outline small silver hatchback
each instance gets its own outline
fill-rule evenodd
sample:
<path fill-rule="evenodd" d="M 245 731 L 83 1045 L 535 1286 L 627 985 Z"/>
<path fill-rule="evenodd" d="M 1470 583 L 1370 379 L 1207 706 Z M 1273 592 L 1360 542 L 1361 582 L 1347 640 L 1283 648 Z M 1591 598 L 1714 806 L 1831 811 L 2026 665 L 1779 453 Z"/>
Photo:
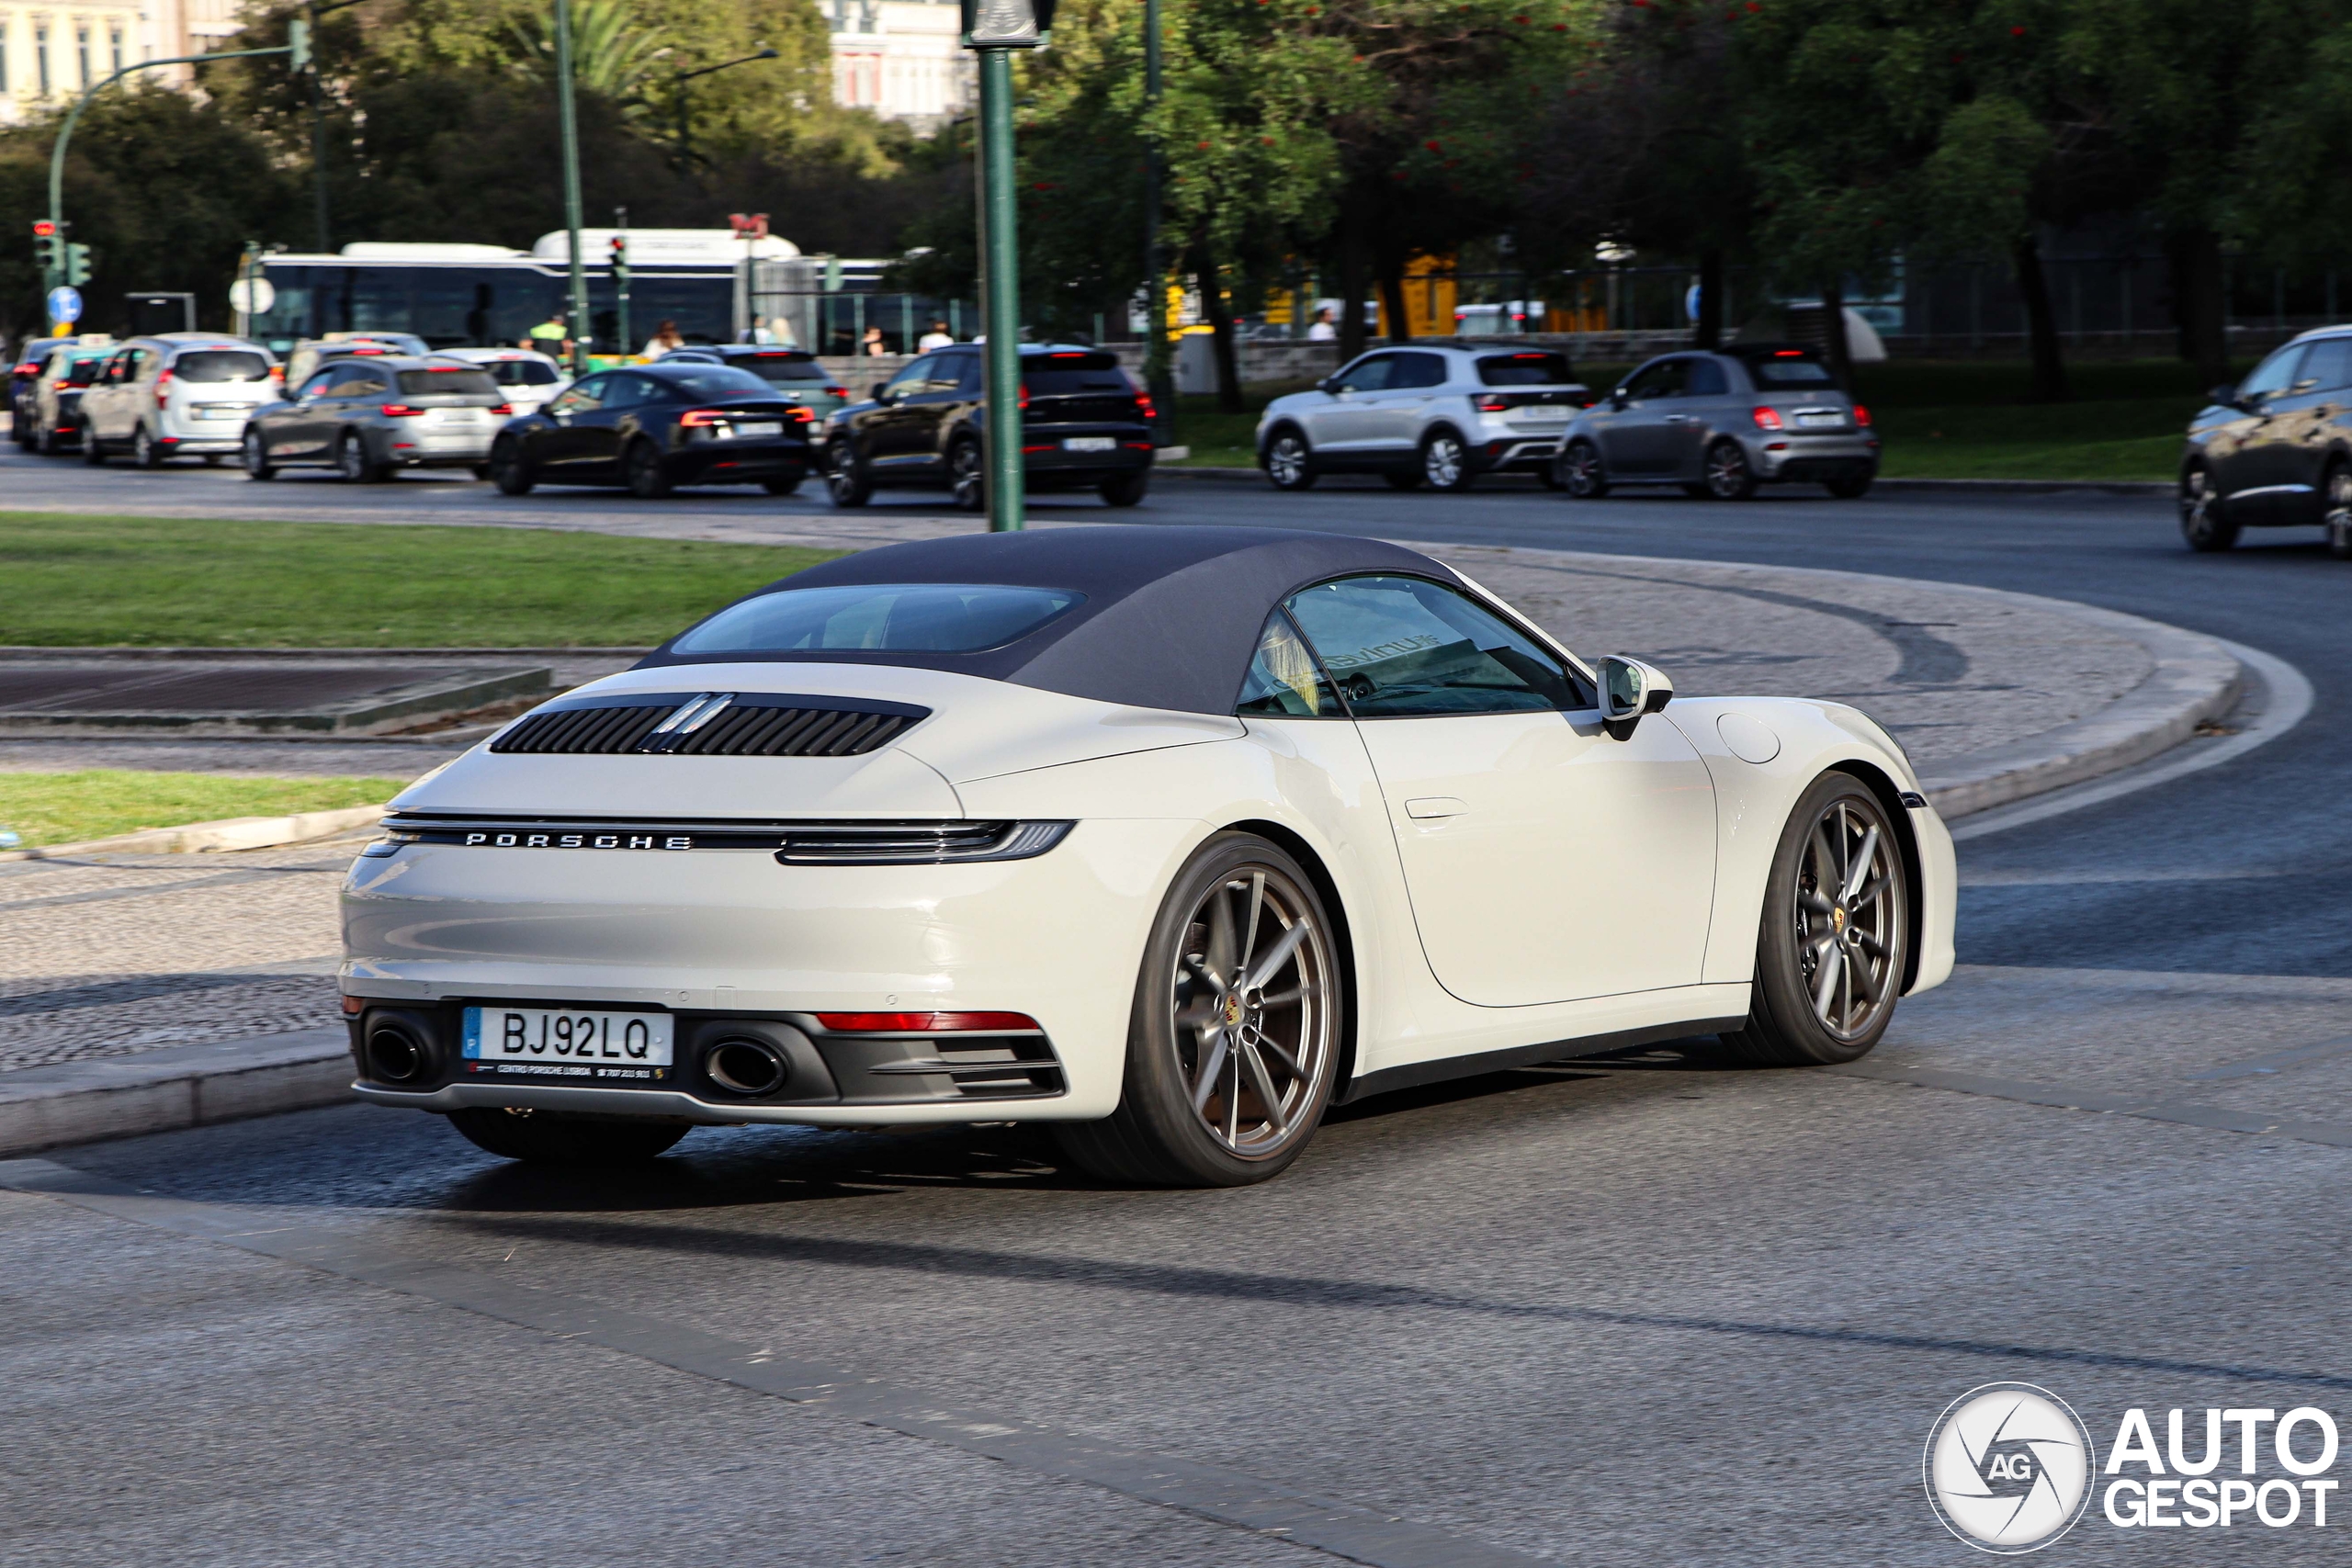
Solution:
<path fill-rule="evenodd" d="M 1713 353 L 1680 353 L 1651 360 L 1570 423 L 1556 459 L 1556 486 L 1579 498 L 1599 498 L 1617 484 L 1675 484 L 1694 495 L 1724 500 L 1747 500 L 1764 482 L 1815 482 L 1841 499 L 1866 494 L 1877 473 L 1881 447 L 1867 409 L 1849 397 L 1814 349 L 1785 344 L 1764 344 Z"/>
<path fill-rule="evenodd" d="M 264 408 L 243 429 L 242 442 L 243 465 L 250 478 L 268 480 L 282 467 L 329 466 L 350 482 L 373 482 L 408 467 L 461 467 L 487 479 L 490 445 L 514 412 L 503 390 L 485 369 L 454 361 L 385 355 L 329 359 L 298 388 L 290 400 Z"/>

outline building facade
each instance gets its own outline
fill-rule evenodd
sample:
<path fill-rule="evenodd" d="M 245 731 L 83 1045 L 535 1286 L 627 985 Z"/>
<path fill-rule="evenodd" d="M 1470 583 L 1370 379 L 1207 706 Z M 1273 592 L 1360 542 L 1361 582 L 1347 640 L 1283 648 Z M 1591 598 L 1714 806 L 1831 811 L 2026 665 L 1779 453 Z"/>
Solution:
<path fill-rule="evenodd" d="M 66 106 L 84 90 L 122 67 L 144 61 L 177 57 L 219 48 L 240 29 L 232 0 L 74 0 L 62 4 L 24 5 L 0 0 L 0 123 L 15 123 L 48 107 Z M 188 67 L 170 67 L 158 72 L 160 78 L 186 86 L 193 76 Z"/>
<path fill-rule="evenodd" d="M 843 107 L 864 107 L 929 131 L 967 112 L 976 96 L 976 68 L 967 51 L 959 46 L 961 11 L 956 0 L 829 0 L 835 101 Z"/>

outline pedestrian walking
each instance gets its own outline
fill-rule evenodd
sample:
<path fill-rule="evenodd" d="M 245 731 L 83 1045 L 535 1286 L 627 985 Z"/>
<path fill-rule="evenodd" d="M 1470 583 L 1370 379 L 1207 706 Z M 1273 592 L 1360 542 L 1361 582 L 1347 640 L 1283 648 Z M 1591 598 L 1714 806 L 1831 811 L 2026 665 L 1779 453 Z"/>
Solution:
<path fill-rule="evenodd" d="M 672 351 L 685 346 L 685 341 L 673 320 L 664 319 L 659 324 L 654 334 L 644 346 L 642 354 L 647 360 L 657 360 Z"/>
<path fill-rule="evenodd" d="M 1308 341 L 1335 341 L 1338 335 L 1331 310 L 1327 307 L 1317 309 L 1314 315 L 1306 335 Z"/>
<path fill-rule="evenodd" d="M 919 352 L 928 352 L 951 345 L 956 341 L 949 333 L 947 323 L 943 320 L 933 320 L 929 329 L 920 339 L 917 345 Z"/>
<path fill-rule="evenodd" d="M 551 313 L 547 321 L 533 327 L 519 346 L 561 358 L 568 353 L 570 334 L 564 312 L 559 310 Z"/>

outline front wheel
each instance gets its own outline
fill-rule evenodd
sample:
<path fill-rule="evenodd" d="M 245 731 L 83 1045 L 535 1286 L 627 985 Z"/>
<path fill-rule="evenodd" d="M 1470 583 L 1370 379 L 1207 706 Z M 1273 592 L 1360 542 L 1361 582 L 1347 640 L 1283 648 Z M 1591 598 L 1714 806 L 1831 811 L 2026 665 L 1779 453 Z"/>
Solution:
<path fill-rule="evenodd" d="M 1773 1066 L 1825 1065 L 1852 1061 L 1868 1053 L 1885 1032 L 1905 983 L 1911 944 L 1907 871 L 1896 829 L 1877 796 L 1851 774 L 1833 771 L 1819 777 L 1800 800 L 1783 829 L 1768 882 L 1747 1020 L 1724 1039 L 1752 1060 Z"/>
<path fill-rule="evenodd" d="M 1148 472 L 1139 472 L 1104 481 L 1098 488 L 1098 492 L 1106 504 L 1119 508 L 1137 506 L 1147 496 L 1148 486 Z"/>
<path fill-rule="evenodd" d="M 872 481 L 852 446 L 846 440 L 835 442 L 830 449 L 826 468 L 826 484 L 831 501 L 837 507 L 850 509 L 864 507 L 869 502 L 873 492 Z"/>
<path fill-rule="evenodd" d="M 972 513 L 985 511 L 987 503 L 987 482 L 985 457 L 978 443 L 967 440 L 955 445 L 949 455 L 948 470 L 953 503 L 957 510 Z"/>
<path fill-rule="evenodd" d="M 537 482 L 536 473 L 523 456 L 519 443 L 511 437 L 494 443 L 490 466 L 492 480 L 502 494 L 518 497 L 530 493 Z"/>
<path fill-rule="evenodd" d="M 2200 465 L 2189 468 L 2183 475 L 2178 494 L 2179 522 L 2184 539 L 2191 549 L 2204 554 L 2231 549 L 2236 541 L 2240 527 L 2227 517 L 2225 502 L 2214 490 L 2210 471 Z"/>
<path fill-rule="evenodd" d="M 1726 438 L 1718 440 L 1708 448 L 1704 463 L 1704 482 L 1707 492 L 1713 500 L 1744 501 L 1755 495 L 1758 482 L 1744 448 L 1736 441 Z"/>
<path fill-rule="evenodd" d="M 1174 879 L 1148 940 L 1135 994 L 1120 1105 L 1107 1120 L 1059 1127 L 1058 1143 L 1074 1164 L 1099 1179 L 1125 1184 L 1194 1187 L 1238 1186 L 1269 1179 L 1299 1157 L 1329 1105 L 1336 1074 L 1343 1000 L 1330 922 L 1314 886 L 1296 862 L 1276 845 L 1254 835 L 1226 832 L 1207 840 Z"/>
<path fill-rule="evenodd" d="M 1574 499 L 1601 499 L 1609 493 L 1610 487 L 1599 448 L 1589 441 L 1577 440 L 1569 444 L 1555 460 L 1555 468 L 1559 482 L 1555 488 L 1564 490 Z"/>
<path fill-rule="evenodd" d="M 1440 430 L 1425 438 L 1420 450 L 1420 472 L 1429 488 L 1442 492 L 1460 492 L 1471 488 L 1476 477 L 1465 445 L 1458 434 L 1449 430 Z"/>
<path fill-rule="evenodd" d="M 272 479 L 277 470 L 269 461 L 266 445 L 258 432 L 248 431 L 243 436 L 242 446 L 242 459 L 246 473 L 251 479 L 261 481 Z"/>
<path fill-rule="evenodd" d="M 690 1129 L 688 1124 L 624 1119 L 595 1119 L 539 1111 L 476 1107 L 447 1112 L 450 1123 L 469 1141 L 489 1153 L 526 1163 L 577 1168 L 628 1166 L 650 1161 L 675 1145 Z"/>
<path fill-rule="evenodd" d="M 629 445 L 624 461 L 624 477 L 627 487 L 632 495 L 640 500 L 654 500 L 667 497 L 673 487 L 661 453 L 650 441 L 641 438 Z"/>
<path fill-rule="evenodd" d="M 1302 435 L 1287 428 L 1275 433 L 1266 446 L 1262 461 L 1263 468 L 1270 481 L 1277 490 L 1302 491 L 1312 488 L 1318 478 L 1310 450 Z"/>
<path fill-rule="evenodd" d="M 2339 559 L 2352 559 L 2352 467 L 2340 460 L 2330 466 L 2323 484 L 2324 518 L 2330 554 Z"/>

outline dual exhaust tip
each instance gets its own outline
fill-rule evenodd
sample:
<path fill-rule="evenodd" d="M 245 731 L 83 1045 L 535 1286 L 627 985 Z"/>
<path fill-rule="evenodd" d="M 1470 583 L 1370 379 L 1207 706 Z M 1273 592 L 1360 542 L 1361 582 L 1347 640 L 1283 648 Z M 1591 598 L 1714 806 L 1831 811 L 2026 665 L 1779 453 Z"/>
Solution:
<path fill-rule="evenodd" d="M 791 1067 L 777 1048 L 764 1040 L 735 1034 L 718 1041 L 707 1048 L 704 1060 L 705 1071 L 713 1082 L 728 1091 L 748 1097 L 766 1096 L 783 1086 L 790 1077 Z"/>

